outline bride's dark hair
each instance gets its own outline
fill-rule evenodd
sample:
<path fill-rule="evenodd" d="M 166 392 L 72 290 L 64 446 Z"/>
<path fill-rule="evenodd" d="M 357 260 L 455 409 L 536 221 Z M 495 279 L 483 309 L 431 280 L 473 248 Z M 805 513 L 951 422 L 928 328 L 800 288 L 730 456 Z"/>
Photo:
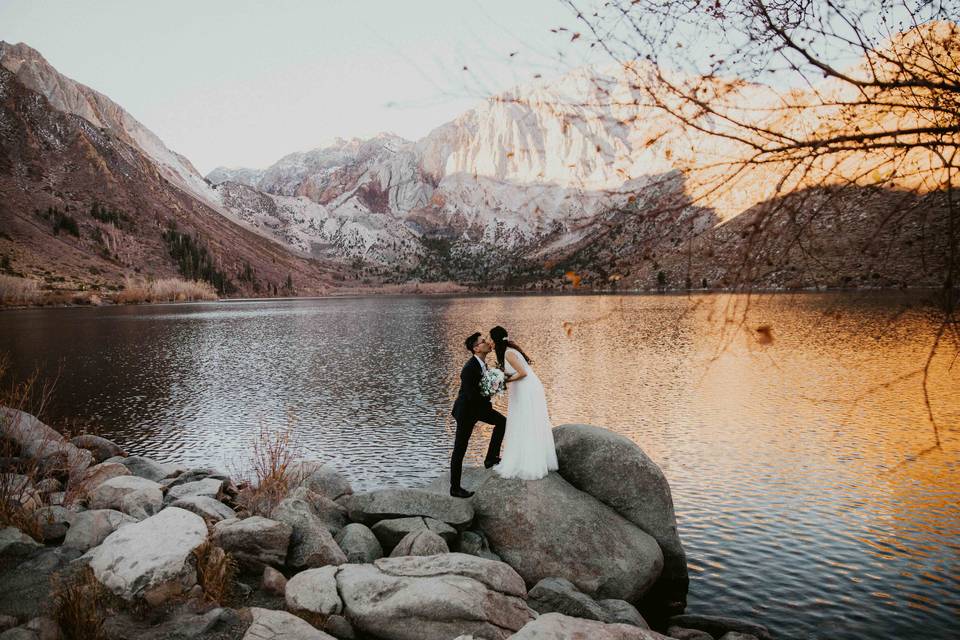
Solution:
<path fill-rule="evenodd" d="M 532 364 L 532 360 L 519 347 L 516 343 L 508 339 L 508 334 L 506 329 L 498 325 L 490 330 L 489 335 L 494 342 L 496 355 L 499 368 L 503 370 L 504 366 L 505 352 L 507 348 L 512 348 L 519 352 L 528 363 Z"/>

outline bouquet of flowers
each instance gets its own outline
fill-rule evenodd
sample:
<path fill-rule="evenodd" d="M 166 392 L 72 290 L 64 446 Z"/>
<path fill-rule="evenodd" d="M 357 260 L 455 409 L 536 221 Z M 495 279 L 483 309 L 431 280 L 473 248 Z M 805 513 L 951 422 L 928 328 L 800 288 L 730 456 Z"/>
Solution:
<path fill-rule="evenodd" d="M 506 387 L 504 371 L 494 368 L 488 368 L 481 378 L 480 384 L 481 394 L 487 397 L 491 397 L 494 395 L 502 394 Z"/>

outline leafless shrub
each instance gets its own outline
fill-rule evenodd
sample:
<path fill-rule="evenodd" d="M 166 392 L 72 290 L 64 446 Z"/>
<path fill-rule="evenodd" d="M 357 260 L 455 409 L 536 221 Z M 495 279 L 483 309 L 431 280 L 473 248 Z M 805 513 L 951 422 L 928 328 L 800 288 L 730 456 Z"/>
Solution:
<path fill-rule="evenodd" d="M 293 462 L 299 458 L 294 421 L 290 419 L 284 427 L 270 428 L 261 423 L 258 435 L 252 446 L 250 459 L 241 465 L 234 465 L 237 469 L 233 475 L 243 480 L 236 501 L 242 510 L 252 515 L 268 516 L 273 509 L 287 494 L 290 488 L 290 480 L 288 472 Z"/>
<path fill-rule="evenodd" d="M 832 219 L 871 204 L 857 202 L 884 190 L 918 195 L 866 221 L 876 227 L 848 249 L 874 278 L 865 287 L 911 281 L 899 272 L 885 279 L 883 267 L 897 267 L 888 257 L 919 242 L 924 252 L 917 265 L 938 272 L 944 294 L 940 302 L 950 316 L 957 306 L 959 224 L 955 199 L 960 159 L 960 28 L 954 21 L 960 13 L 959 1 L 854 0 L 843 3 L 796 2 L 780 0 L 616 0 L 600 4 L 564 0 L 584 29 L 580 32 L 557 29 L 571 44 L 602 52 L 623 71 L 623 85 L 598 86 L 592 97 L 596 104 L 573 105 L 585 109 L 602 107 L 628 123 L 639 116 L 648 127 L 651 147 L 674 153 L 673 164 L 683 173 L 685 198 L 674 211 L 679 221 L 692 206 L 718 211 L 720 220 L 750 209 L 750 224 L 732 225 L 740 238 L 711 237 L 723 243 L 693 242 L 706 235 L 679 223 L 657 224 L 691 253 L 727 250 L 728 270 L 718 284 L 723 288 L 749 290 L 774 280 L 818 287 L 835 272 L 830 264 L 821 264 L 822 218 Z M 687 289 L 693 285 L 687 258 Z M 678 253 L 662 245 L 661 253 Z M 611 228 L 623 222 L 613 217 Z M 740 256 L 728 254 L 733 245 Z"/>
<path fill-rule="evenodd" d="M 0 458 L 19 459 L 20 467 L 0 474 L 0 524 L 16 527 L 39 541 L 41 540 L 41 524 L 32 516 L 35 510 L 45 505 L 45 497 L 33 488 L 37 481 L 45 475 L 54 475 L 63 470 L 56 468 L 57 461 L 53 455 L 41 463 L 41 459 L 21 450 L 20 444 L 11 435 L 19 426 L 11 421 L 18 420 L 15 413 L 0 414 Z M 37 415 L 42 414 L 48 405 L 56 383 L 56 377 L 43 381 L 37 369 L 23 381 L 8 380 L 9 360 L 4 353 L 0 358 L 0 406 Z M 54 443 L 43 441 L 34 446 L 37 451 L 42 451 Z"/>
<path fill-rule="evenodd" d="M 238 569 L 235 560 L 221 548 L 214 545 L 209 542 L 206 542 L 193 551 L 196 560 L 197 582 L 201 587 L 207 600 L 219 604 L 223 604 L 228 600 L 232 593 Z"/>
<path fill-rule="evenodd" d="M 86 566 L 83 570 L 68 578 L 54 573 L 51 595 L 53 606 L 53 616 L 68 640 L 99 640 L 105 637 L 103 631 L 104 616 L 103 603 L 110 596 L 94 576 L 92 569 Z"/>

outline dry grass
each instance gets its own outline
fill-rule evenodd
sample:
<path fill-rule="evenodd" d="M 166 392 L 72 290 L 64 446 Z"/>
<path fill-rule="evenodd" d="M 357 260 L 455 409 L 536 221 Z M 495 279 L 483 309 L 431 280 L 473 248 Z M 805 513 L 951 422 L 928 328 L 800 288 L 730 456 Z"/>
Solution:
<path fill-rule="evenodd" d="M 234 585 L 238 570 L 238 566 L 234 559 L 221 548 L 213 545 L 208 541 L 193 551 L 196 561 L 197 582 L 201 587 L 205 597 L 208 601 L 220 604 L 224 604 L 232 594 Z"/>
<path fill-rule="evenodd" d="M 67 640 L 99 640 L 105 637 L 103 632 L 104 614 L 102 606 L 109 595 L 104 588 L 96 579 L 89 567 L 85 568 L 71 579 L 65 579 L 55 573 L 52 582 L 51 596 L 53 604 L 53 616 Z"/>
<path fill-rule="evenodd" d="M 40 292 L 38 282 L 34 280 L 4 275 L 0 275 L 0 304 L 13 305 L 23 305 L 35 303 L 40 298 Z"/>
<path fill-rule="evenodd" d="M 242 510 L 252 515 L 261 515 L 267 517 L 273 509 L 287 494 L 290 488 L 289 483 L 288 470 L 293 462 L 299 457 L 293 420 L 289 420 L 286 427 L 273 429 L 261 424 L 258 436 L 252 446 L 251 459 L 233 476 L 245 479 L 245 485 L 238 494 L 237 501 Z"/>
<path fill-rule="evenodd" d="M 22 457 L 22 466 L 14 473 L 0 473 L 0 526 L 14 526 L 38 541 L 42 541 L 41 524 L 33 515 L 35 510 L 45 505 L 43 496 L 31 488 L 45 474 L 50 475 L 63 471 L 45 464 L 43 469 L 37 459 Z M 39 371 L 35 371 L 24 381 L 7 381 L 9 362 L 6 355 L 0 355 L 0 405 L 38 415 L 44 411 L 49 402 L 57 379 L 41 381 Z M 0 435 L 0 458 L 20 458 L 22 453 L 16 441 L 4 435 Z M 4 434 L 15 426 L 6 423 L 7 417 L 0 417 L 0 434 Z M 49 443 L 41 442 L 38 449 L 42 450 Z"/>
<path fill-rule="evenodd" d="M 139 303 L 162 302 L 208 300 L 217 300 L 216 291 L 210 283 L 203 281 L 189 281 L 176 278 L 168 278 L 150 281 L 143 281 L 127 278 L 123 290 L 114 295 L 114 301 L 118 303 Z"/>
<path fill-rule="evenodd" d="M 34 511 L 42 505 L 40 494 L 33 492 L 30 488 L 33 479 L 37 476 L 35 466 L 21 474 L 7 473 L 0 474 L 0 527 L 12 526 L 42 543 L 42 529 L 41 522 L 33 516 Z M 22 476 L 27 476 L 27 482 L 23 481 Z"/>

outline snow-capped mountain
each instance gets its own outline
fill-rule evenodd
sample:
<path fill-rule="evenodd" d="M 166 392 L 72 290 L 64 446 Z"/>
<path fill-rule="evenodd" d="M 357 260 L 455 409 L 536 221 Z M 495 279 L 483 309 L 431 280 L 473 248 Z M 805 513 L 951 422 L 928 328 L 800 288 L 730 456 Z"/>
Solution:
<path fill-rule="evenodd" d="M 206 178 L 217 186 L 225 207 L 241 218 L 257 225 L 249 196 L 238 207 L 236 183 L 267 193 L 275 202 L 260 201 L 267 216 L 279 215 L 270 226 L 302 251 L 309 242 L 341 242 L 328 232 L 332 224 L 307 226 L 284 216 L 297 198 L 323 207 L 319 210 L 302 201 L 296 208 L 344 224 L 378 229 L 367 248 L 415 240 L 423 234 L 459 238 L 510 248 L 526 248 L 549 236 L 556 247 L 558 233 L 572 241 L 579 237 L 576 230 L 591 218 L 628 200 L 655 178 L 673 170 L 661 145 L 648 145 L 649 132 L 663 117 L 650 112 L 641 124 L 637 106 L 620 107 L 633 102 L 632 74 L 622 69 L 615 75 L 583 71 L 568 75 L 559 83 L 539 83 L 496 96 L 416 142 L 385 133 L 368 140 L 338 140 L 331 146 L 288 155 L 264 170 L 216 168 Z M 374 250 L 369 257 L 379 261 L 381 252 Z M 352 245 L 345 253 L 355 255 Z M 301 232 L 286 231 L 297 226 Z"/>
<path fill-rule="evenodd" d="M 269 234 L 294 250 L 316 258 L 360 258 L 373 264 L 409 267 L 422 250 L 419 236 L 395 216 L 366 209 L 359 211 L 340 206 L 333 210 L 308 198 L 268 194 L 253 187 L 237 182 L 222 182 L 215 188 L 223 204 L 234 216 L 248 226 Z"/>
<path fill-rule="evenodd" d="M 739 245 L 726 260 L 735 271 L 733 254 L 747 250 L 735 239 L 748 237 L 757 207 L 797 190 L 861 185 L 857 176 L 866 159 L 853 153 L 805 173 L 807 178 L 783 184 L 792 168 L 774 163 L 748 166 L 731 177 L 731 167 L 751 153 L 748 146 L 702 131 L 729 126 L 720 118 L 704 117 L 703 127 L 686 125 L 650 104 L 648 87 L 656 70 L 642 62 L 603 69 L 579 69 L 559 79 L 521 86 L 493 97 L 415 142 L 384 133 L 369 140 L 340 140 L 330 146 L 288 155 L 266 169 L 218 169 L 209 174 L 229 211 L 303 251 L 317 249 L 385 265 L 430 258 L 432 241 L 442 239 L 440 264 L 462 265 L 451 277 L 505 279 L 580 254 L 579 268 L 616 275 L 642 264 L 647 273 L 631 279 L 645 283 L 667 262 L 692 265 L 691 256 L 677 256 L 681 243 L 706 234 Z M 835 108 L 806 112 L 783 109 L 785 97 L 770 87 L 733 80 L 677 78 L 674 84 L 692 83 L 721 97 L 738 120 L 785 132 L 833 131 L 850 125 L 848 115 Z M 790 101 L 844 100 L 845 85 L 827 80 L 811 92 L 791 92 Z M 238 182 L 263 193 L 265 199 L 245 198 L 246 205 L 237 207 Z M 886 189 L 918 187 L 902 181 L 886 184 Z M 869 113 L 858 126 L 872 126 L 877 114 Z M 884 210 L 880 198 L 870 198 L 874 212 Z M 699 279 L 716 282 L 722 269 Z M 830 211 L 829 219 L 845 215 L 846 211 Z M 771 284 L 790 282 L 779 274 Z M 835 269 L 823 273 L 834 278 Z"/>
<path fill-rule="evenodd" d="M 47 239 L 58 230 L 37 226 L 28 212 L 60 207 L 69 212 L 89 210 L 99 201 L 139 213 L 125 230 L 83 214 L 68 266 L 81 282 L 89 271 L 76 256 L 96 253 L 97 269 L 116 281 L 148 255 L 151 273 L 169 273 L 174 267 L 164 247 L 167 224 L 183 224 L 209 248 L 219 273 L 235 277 L 241 289 L 274 291 L 292 276 L 298 292 L 330 287 L 435 280 L 518 286 L 562 286 L 567 271 L 578 272 L 577 282 L 601 286 L 620 281 L 635 287 L 690 284 L 736 286 L 745 261 L 763 271 L 752 280 L 771 286 L 809 286 L 809 281 L 875 285 L 881 273 L 872 261 L 846 258 L 865 253 L 902 198 L 896 189 L 924 194 L 917 184 L 885 182 L 883 189 L 852 179 L 866 160 L 855 153 L 810 172 L 810 181 L 777 189 L 784 169 L 774 164 L 750 167 L 730 181 L 726 161 L 736 161 L 743 148 L 644 105 L 651 68 L 640 64 L 604 69 L 581 69 L 554 81 L 528 84 L 494 96 L 414 142 L 386 133 L 367 140 L 337 140 L 329 146 L 287 155 L 265 169 L 218 168 L 205 177 L 111 99 L 58 73 L 31 47 L 0 42 L 0 76 L 17 100 L 3 106 L 8 121 L 0 121 L 0 179 L 16 197 L 0 205 L 0 216 L 23 233 L 0 236 L 0 248 L 38 274 L 54 257 Z M 724 95 L 742 117 L 788 132 L 876 126 L 877 114 L 867 113 L 852 126 L 848 115 L 826 109 L 796 117 L 777 108 L 784 97 L 762 85 L 680 78 Z M 924 238 L 937 238 L 942 213 L 935 197 L 909 205 L 931 211 L 931 220 L 916 228 L 916 215 L 895 228 L 900 255 L 880 252 L 889 283 L 934 281 L 938 267 Z M 800 222 L 777 211 L 776 202 L 809 188 L 801 203 L 829 201 L 810 225 L 800 254 L 785 229 Z M 767 247 L 753 242 L 760 223 L 782 231 L 766 235 Z M 816 94 L 841 97 L 842 88 L 825 83 Z M 810 262 L 810 246 L 822 253 Z M 928 160 L 915 153 L 912 162 L 922 164 Z M 844 197 L 824 197 L 831 188 Z"/>

